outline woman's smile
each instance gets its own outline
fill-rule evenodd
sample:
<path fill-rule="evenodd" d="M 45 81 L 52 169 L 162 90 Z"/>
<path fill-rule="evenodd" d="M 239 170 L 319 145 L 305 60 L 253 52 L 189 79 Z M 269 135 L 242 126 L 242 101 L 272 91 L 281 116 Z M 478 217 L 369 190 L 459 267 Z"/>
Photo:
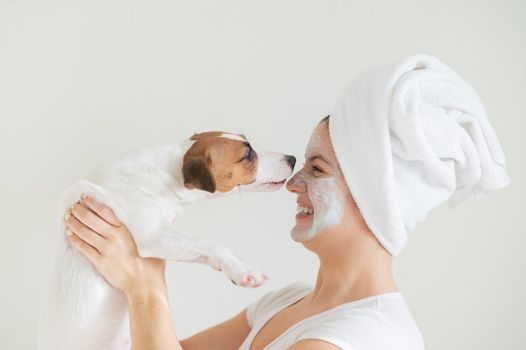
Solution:
<path fill-rule="evenodd" d="M 297 202 L 296 215 L 296 220 L 301 220 L 310 219 L 313 217 L 314 211 L 313 206 L 302 202 Z"/>

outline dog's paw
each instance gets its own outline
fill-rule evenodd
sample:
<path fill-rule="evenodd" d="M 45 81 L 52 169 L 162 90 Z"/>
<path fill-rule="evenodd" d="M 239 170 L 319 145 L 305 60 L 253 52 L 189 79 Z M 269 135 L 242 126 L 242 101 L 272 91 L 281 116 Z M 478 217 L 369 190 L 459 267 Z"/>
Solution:
<path fill-rule="evenodd" d="M 256 270 L 247 266 L 240 266 L 230 270 L 227 274 L 231 281 L 236 285 L 244 287 L 253 288 L 258 287 L 264 283 L 265 283 L 268 278 L 267 276 Z"/>

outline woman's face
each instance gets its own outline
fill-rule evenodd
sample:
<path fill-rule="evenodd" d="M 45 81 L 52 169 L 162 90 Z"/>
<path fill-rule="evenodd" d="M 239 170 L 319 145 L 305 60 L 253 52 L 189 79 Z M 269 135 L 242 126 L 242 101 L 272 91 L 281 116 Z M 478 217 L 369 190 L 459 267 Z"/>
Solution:
<path fill-rule="evenodd" d="M 306 160 L 303 166 L 287 183 L 287 189 L 297 195 L 297 206 L 296 223 L 291 232 L 291 236 L 295 241 L 304 242 L 309 240 L 321 233 L 337 227 L 340 223 L 344 214 L 354 203 L 342 175 L 331 144 L 327 126 L 327 122 L 321 121 L 313 131 L 306 150 Z"/>

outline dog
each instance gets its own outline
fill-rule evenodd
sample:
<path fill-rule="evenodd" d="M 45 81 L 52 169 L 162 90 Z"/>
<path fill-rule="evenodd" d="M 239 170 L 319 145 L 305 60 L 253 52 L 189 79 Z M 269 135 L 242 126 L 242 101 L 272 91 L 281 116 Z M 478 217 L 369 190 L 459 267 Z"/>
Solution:
<path fill-rule="evenodd" d="M 286 180 L 292 173 L 296 160 L 294 156 L 273 152 L 256 152 L 244 135 L 216 131 L 195 134 L 180 145 L 174 144 L 156 146 L 129 154 L 96 170 L 85 179 L 64 190 L 60 200 L 60 245 L 48 299 L 41 314 L 39 329 L 39 350 L 119 350 L 130 349 L 130 338 L 127 302 L 123 293 L 109 285 L 88 260 L 71 246 L 66 238 L 63 217 L 71 204 L 77 202 L 83 193 L 111 207 L 117 216 L 130 230 L 141 256 L 206 264 L 224 273 L 235 284 L 246 287 L 256 287 L 265 282 L 265 275 L 238 259 L 230 250 L 219 244 L 190 235 L 175 228 L 176 217 L 184 212 L 184 204 L 230 194 L 237 188 L 247 191 L 273 191 L 282 187 Z"/>

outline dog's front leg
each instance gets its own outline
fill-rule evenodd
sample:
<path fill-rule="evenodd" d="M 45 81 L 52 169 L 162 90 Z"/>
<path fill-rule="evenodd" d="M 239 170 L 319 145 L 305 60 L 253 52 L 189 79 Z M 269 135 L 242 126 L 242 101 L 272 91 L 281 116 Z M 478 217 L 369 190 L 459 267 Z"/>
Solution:
<path fill-rule="evenodd" d="M 196 237 L 176 229 L 168 226 L 156 232 L 150 240 L 139 245 L 139 252 L 142 257 L 152 257 L 170 260 L 201 263 L 208 265 L 217 270 L 222 271 L 230 278 L 232 282 L 238 285 L 248 287 L 257 287 L 266 281 L 267 277 L 238 259 L 229 249 L 221 245 L 202 238 Z"/>

